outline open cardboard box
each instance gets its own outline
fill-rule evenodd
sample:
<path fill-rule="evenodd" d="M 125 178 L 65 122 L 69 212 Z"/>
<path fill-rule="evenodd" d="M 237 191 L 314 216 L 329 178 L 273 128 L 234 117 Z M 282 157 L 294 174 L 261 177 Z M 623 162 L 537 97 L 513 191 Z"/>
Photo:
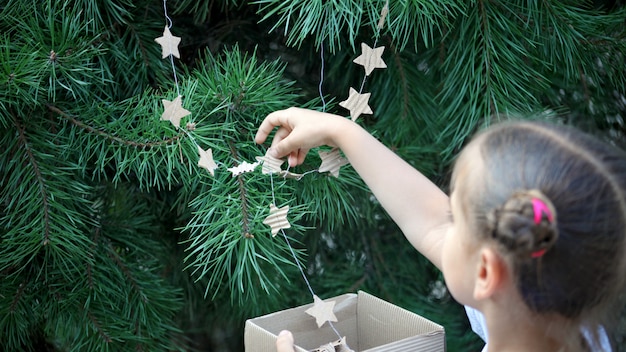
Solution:
<path fill-rule="evenodd" d="M 348 346 L 356 352 L 405 351 L 445 352 L 445 335 L 443 327 L 407 310 L 401 308 L 362 291 L 357 294 L 344 294 L 324 301 L 335 301 L 334 313 L 338 321 L 332 324 L 341 336 L 345 336 Z M 244 337 L 245 352 L 276 352 L 275 341 L 281 330 L 289 330 L 294 334 L 297 352 L 306 352 L 337 340 L 337 335 L 327 322 L 319 329 L 314 318 L 304 312 L 313 305 L 311 304 L 281 311 L 246 321 Z"/>

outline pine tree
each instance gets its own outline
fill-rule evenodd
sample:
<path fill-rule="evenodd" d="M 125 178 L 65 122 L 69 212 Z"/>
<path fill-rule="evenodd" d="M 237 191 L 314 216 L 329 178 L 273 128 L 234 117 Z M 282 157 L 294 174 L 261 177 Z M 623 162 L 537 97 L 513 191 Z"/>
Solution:
<path fill-rule="evenodd" d="M 0 5 L 0 342 L 5 351 L 242 350 L 243 320 L 312 301 L 286 241 L 263 224 L 271 203 L 290 206 L 288 238 L 320 298 L 362 289 L 445 325 L 449 351 L 478 349 L 481 343 L 470 331 L 462 308 L 447 293 L 440 273 L 410 246 L 349 165 L 342 167 L 339 177 L 312 171 L 299 180 L 264 174 L 259 170 L 234 176 L 227 169 L 262 156 L 268 147 L 253 144 L 256 127 L 269 112 L 295 105 L 348 114 L 338 103 L 346 99 L 350 87 L 365 87 L 374 114 L 360 116 L 359 123 L 445 189 L 452 160 L 468 137 L 477 129 L 510 114 L 574 124 L 626 148 L 626 64 L 626 11 L 622 2 L 446 1 L 389 1 L 386 23 L 378 29 L 384 1 L 172 0 L 168 2 L 117 0 L 28 1 L 10 0 Z M 363 69 L 351 61 L 360 54 L 360 44 L 385 46 L 386 70 L 376 70 L 364 81 Z M 167 5 L 174 35 L 182 37 L 180 60 L 163 59 L 155 38 L 162 36 Z M 172 100 L 180 94 L 190 115 L 183 118 L 180 128 L 160 119 L 163 99 Z M 211 149 L 218 168 L 213 175 L 198 166 L 198 148 Z M 304 165 L 290 171 L 304 173 L 318 168 L 320 161 L 314 150 Z"/>

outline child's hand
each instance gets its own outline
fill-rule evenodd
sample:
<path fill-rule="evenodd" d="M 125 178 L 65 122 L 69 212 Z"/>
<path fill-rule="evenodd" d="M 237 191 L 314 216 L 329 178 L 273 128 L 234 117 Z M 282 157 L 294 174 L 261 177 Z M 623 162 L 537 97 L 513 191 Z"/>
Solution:
<path fill-rule="evenodd" d="M 294 352 L 294 339 L 292 333 L 288 331 L 284 330 L 282 331 L 281 331 L 277 338 L 276 343 L 277 352 Z"/>
<path fill-rule="evenodd" d="M 435 184 L 375 138 L 367 131 L 349 119 L 336 115 L 293 107 L 288 109 L 274 112 L 268 115 L 260 126 L 255 138 L 256 143 L 263 143 L 271 132 L 277 127 L 269 153 L 272 157 L 279 158 L 288 155 L 289 166 L 301 165 L 309 149 L 322 145 L 327 145 L 339 148 L 352 167 L 360 176 L 412 244 L 438 267 L 441 268 L 442 244 L 448 229 L 451 225 L 449 199 Z"/>
<path fill-rule="evenodd" d="M 272 113 L 267 116 L 258 129 L 255 139 L 256 143 L 263 143 L 275 127 L 279 127 L 273 139 L 270 154 L 272 156 L 278 158 L 288 155 L 288 162 L 291 167 L 301 164 L 304 160 L 307 153 L 312 148 L 322 145 L 336 146 L 335 140 L 335 136 L 350 120 L 336 115 L 305 109 L 292 107 L 288 109 L 277 111 Z"/>

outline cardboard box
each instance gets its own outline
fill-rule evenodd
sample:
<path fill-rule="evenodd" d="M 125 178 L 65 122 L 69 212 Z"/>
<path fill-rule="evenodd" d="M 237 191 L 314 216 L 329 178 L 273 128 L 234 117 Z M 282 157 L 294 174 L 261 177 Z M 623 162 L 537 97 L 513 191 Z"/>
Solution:
<path fill-rule="evenodd" d="M 409 351 L 440 352 L 445 351 L 445 335 L 443 327 L 407 310 L 401 308 L 362 291 L 357 294 L 346 294 L 323 301 L 335 301 L 334 313 L 339 322 L 332 323 L 341 336 L 346 336 L 347 345 L 356 352 L 372 352 L 389 351 L 400 352 Z M 314 318 L 304 312 L 313 304 L 310 304 L 285 310 L 246 321 L 244 336 L 245 352 L 276 352 L 275 341 L 281 330 L 289 330 L 294 334 L 297 352 L 306 352 L 337 340 L 338 336 L 327 322 L 319 329 Z"/>

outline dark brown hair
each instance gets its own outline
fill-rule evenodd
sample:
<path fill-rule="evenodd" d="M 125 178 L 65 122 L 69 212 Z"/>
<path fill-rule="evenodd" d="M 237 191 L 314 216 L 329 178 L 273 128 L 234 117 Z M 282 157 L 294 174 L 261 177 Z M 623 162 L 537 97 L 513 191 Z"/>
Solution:
<path fill-rule="evenodd" d="M 479 151 L 482 161 L 481 182 L 474 182 L 474 187 L 466 192 L 465 201 L 472 205 L 467 213 L 477 233 L 498 243 L 511 264 L 520 294 L 529 308 L 538 313 L 556 313 L 569 318 L 578 319 L 586 326 L 589 317 L 597 318 L 602 315 L 609 303 L 615 303 L 624 288 L 624 278 L 626 274 L 626 153 L 591 136 L 569 127 L 538 122 L 518 121 L 498 124 L 479 134 L 472 142 Z M 539 199 L 554 213 L 551 221 L 544 213 L 539 223 L 534 218 L 532 199 Z"/>

